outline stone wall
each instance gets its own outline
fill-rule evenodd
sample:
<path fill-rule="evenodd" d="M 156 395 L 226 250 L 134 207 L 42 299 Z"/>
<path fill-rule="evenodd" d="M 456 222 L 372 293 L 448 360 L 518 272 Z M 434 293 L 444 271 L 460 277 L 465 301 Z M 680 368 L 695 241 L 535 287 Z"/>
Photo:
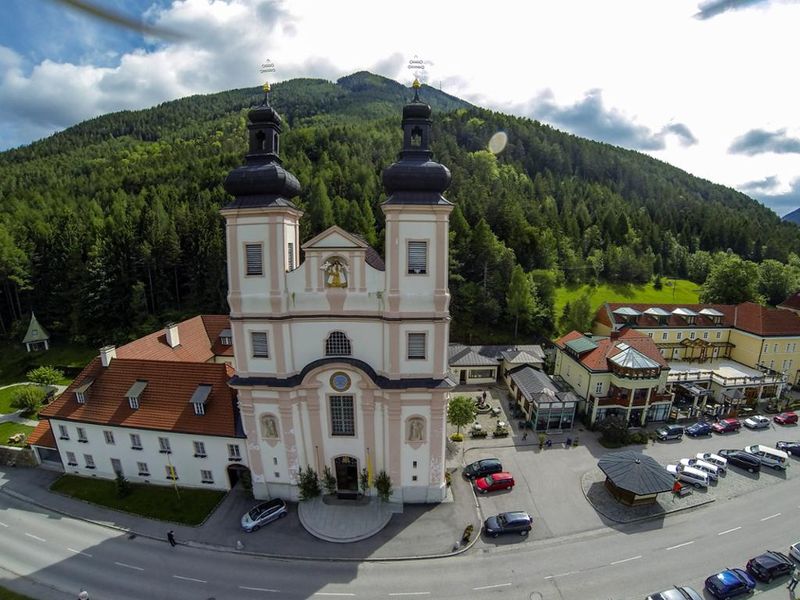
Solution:
<path fill-rule="evenodd" d="M 0 445 L 0 466 L 34 467 L 37 466 L 37 461 L 33 450 L 29 448 L 19 448 Z"/>

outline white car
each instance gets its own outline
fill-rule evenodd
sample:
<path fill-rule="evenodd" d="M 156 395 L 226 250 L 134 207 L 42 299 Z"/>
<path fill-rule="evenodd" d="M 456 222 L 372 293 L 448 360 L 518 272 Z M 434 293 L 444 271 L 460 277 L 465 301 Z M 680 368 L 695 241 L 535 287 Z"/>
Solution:
<path fill-rule="evenodd" d="M 710 480 L 717 481 L 719 477 L 719 468 L 713 464 L 697 458 L 683 458 L 678 462 L 685 467 L 694 467 L 707 473 Z"/>
<path fill-rule="evenodd" d="M 789 546 L 789 551 L 790 557 L 795 560 L 800 562 L 800 542 L 797 542 Z"/>
<path fill-rule="evenodd" d="M 696 488 L 708 487 L 709 483 L 709 478 L 708 474 L 701 470 L 693 467 L 688 467 L 678 464 L 671 464 L 666 466 L 666 470 L 680 481 L 691 484 Z"/>
<path fill-rule="evenodd" d="M 748 418 L 743 421 L 743 425 L 751 429 L 762 429 L 769 428 L 771 423 L 770 419 L 764 416 L 759 415 L 755 415 Z"/>
<path fill-rule="evenodd" d="M 720 474 L 724 474 L 727 469 L 727 459 L 717 454 L 711 453 L 697 453 L 696 458 L 712 464 L 719 468 Z"/>

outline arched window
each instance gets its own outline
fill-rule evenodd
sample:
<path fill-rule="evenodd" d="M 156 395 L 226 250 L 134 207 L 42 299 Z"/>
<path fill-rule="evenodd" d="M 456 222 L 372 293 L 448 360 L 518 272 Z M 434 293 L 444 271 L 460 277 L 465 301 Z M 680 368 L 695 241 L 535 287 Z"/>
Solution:
<path fill-rule="evenodd" d="M 411 132 L 410 145 L 413 147 L 420 147 L 422 143 L 422 129 L 418 127 L 414 127 Z"/>
<path fill-rule="evenodd" d="M 261 416 L 261 433 L 263 439 L 278 439 L 279 437 L 277 420 L 275 416 L 270 414 L 266 414 Z"/>
<path fill-rule="evenodd" d="M 263 131 L 258 131 L 255 136 L 257 141 L 257 148 L 260 150 L 266 150 L 266 137 Z"/>
<path fill-rule="evenodd" d="M 352 356 L 351 344 L 344 332 L 338 331 L 333 331 L 328 337 L 326 341 L 325 354 L 327 356 Z"/>

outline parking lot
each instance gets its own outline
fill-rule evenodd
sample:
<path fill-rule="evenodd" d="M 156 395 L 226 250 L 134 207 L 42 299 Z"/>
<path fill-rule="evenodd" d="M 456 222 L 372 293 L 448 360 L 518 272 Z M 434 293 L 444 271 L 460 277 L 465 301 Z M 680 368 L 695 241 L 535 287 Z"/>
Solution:
<path fill-rule="evenodd" d="M 495 457 L 501 460 L 504 470 L 513 473 L 516 484 L 512 490 L 490 492 L 477 498 L 483 518 L 501 512 L 524 509 L 534 517 L 534 526 L 530 538 L 534 540 L 568 535 L 609 525 L 586 499 L 581 486 L 581 478 L 595 468 L 600 457 L 611 451 L 597 443 L 598 434 L 576 429 L 570 436 L 580 435 L 580 446 L 565 448 L 562 443 L 567 434 L 553 438 L 552 448 L 541 450 L 534 434 L 524 441 L 515 429 L 508 439 L 484 440 L 471 444 L 467 439 L 463 459 L 466 464 L 482 458 Z M 724 448 L 740 449 L 747 445 L 759 443 L 773 447 L 778 440 L 800 441 L 800 429 L 796 426 L 774 425 L 767 429 L 754 431 L 742 428 L 739 432 L 692 438 L 685 436 L 680 441 L 656 442 L 646 446 L 634 445 L 625 448 L 642 451 L 664 465 L 695 456 L 699 452 L 716 452 Z M 761 473 L 751 474 L 736 467 L 729 467 L 727 474 L 707 489 L 692 491 L 697 496 L 722 500 L 737 497 L 764 486 L 777 485 L 798 475 L 800 460 L 790 455 L 789 468 L 784 472 L 765 467 Z M 518 541 L 509 539 L 504 541 L 485 540 L 489 543 L 507 543 Z M 714 510 L 712 503 L 700 510 Z"/>

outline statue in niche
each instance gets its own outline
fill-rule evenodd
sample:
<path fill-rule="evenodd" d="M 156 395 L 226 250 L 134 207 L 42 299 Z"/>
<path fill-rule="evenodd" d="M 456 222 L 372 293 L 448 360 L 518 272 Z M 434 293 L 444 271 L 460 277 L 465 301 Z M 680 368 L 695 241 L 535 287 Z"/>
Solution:
<path fill-rule="evenodd" d="M 348 285 L 346 268 L 341 259 L 337 257 L 333 257 L 325 262 L 322 266 L 325 274 L 325 283 L 326 287 L 337 288 L 346 288 Z"/>
<path fill-rule="evenodd" d="M 262 434 L 265 439 L 274 439 L 279 437 L 278 433 L 277 422 L 274 416 L 268 415 L 262 417 Z"/>
<path fill-rule="evenodd" d="M 422 442 L 424 439 L 424 420 L 421 418 L 413 418 L 408 420 L 407 442 Z"/>

